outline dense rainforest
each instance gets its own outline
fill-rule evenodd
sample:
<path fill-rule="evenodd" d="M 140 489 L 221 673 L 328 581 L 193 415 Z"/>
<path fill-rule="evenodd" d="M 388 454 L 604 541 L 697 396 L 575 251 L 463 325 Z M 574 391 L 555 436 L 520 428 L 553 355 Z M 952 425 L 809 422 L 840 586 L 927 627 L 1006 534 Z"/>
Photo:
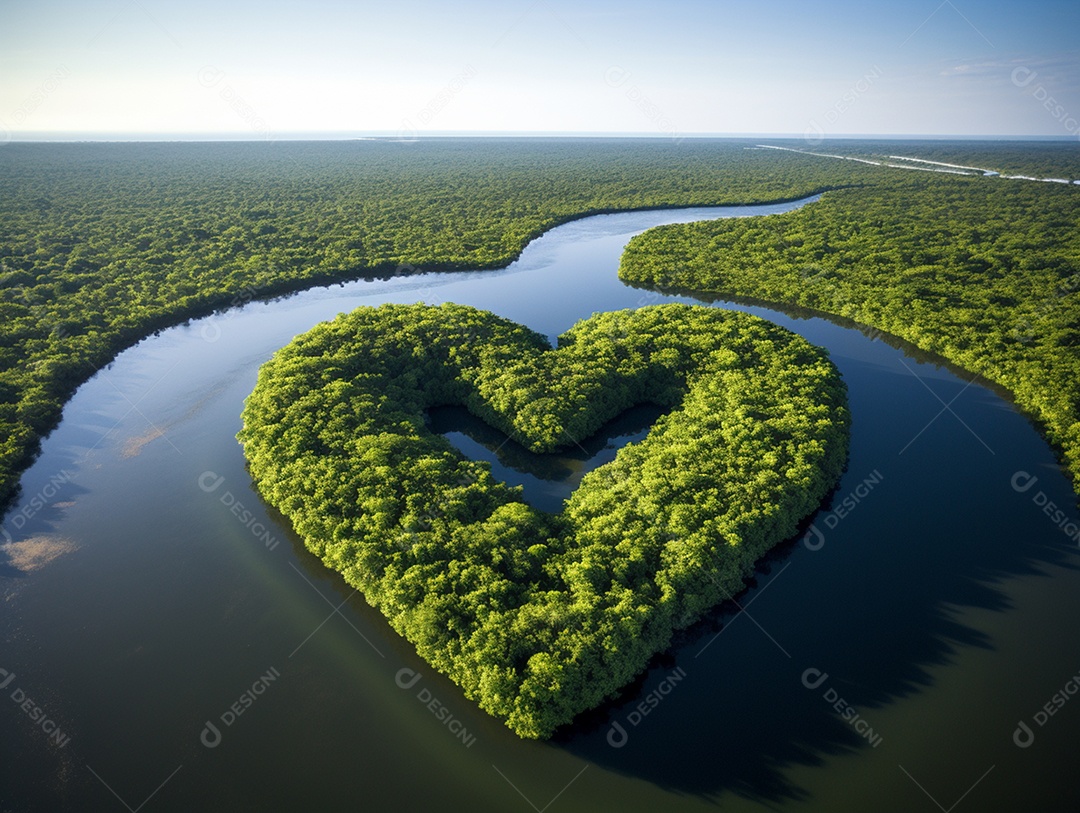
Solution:
<path fill-rule="evenodd" d="M 1043 425 L 1046 435 L 1062 453 L 1075 483 L 1080 484 L 1080 187 L 991 178 L 914 173 L 827 194 L 818 203 L 784 215 L 661 227 L 634 238 L 623 256 L 619 275 L 627 282 L 785 303 L 841 316 L 903 338 L 1011 391 L 1019 405 Z"/>
<path fill-rule="evenodd" d="M 0 149 L 0 506 L 13 496 L 19 473 L 35 455 L 39 438 L 58 422 L 62 406 L 78 386 L 127 346 L 158 329 L 217 309 L 333 281 L 422 270 L 492 268 L 508 263 L 530 239 L 558 222 L 592 212 L 663 206 L 754 202 L 798 198 L 826 188 L 858 182 L 865 169 L 747 150 L 742 143 L 572 139 L 451 139 L 406 143 L 375 141 L 265 143 L 9 144 Z"/>
<path fill-rule="evenodd" d="M 787 215 L 666 227 L 632 241 L 619 273 L 636 284 L 795 304 L 886 330 L 1005 387 L 1042 424 L 1079 484 L 1080 185 L 936 173 L 883 166 L 913 157 L 1041 178 L 1080 180 L 1080 145 L 770 141 L 778 150 L 736 140 L 447 139 L 404 143 L 385 141 L 211 144 L 8 144 L 0 149 L 0 506 L 14 495 L 19 477 L 75 388 L 124 348 L 156 330 L 220 308 L 345 279 L 502 266 L 538 232 L 579 215 L 621 209 L 788 200 L 824 191 L 821 201 Z M 486 708 L 526 736 L 542 736 L 619 688 L 681 626 L 738 589 L 751 563 L 815 506 L 837 473 L 847 417 L 832 366 L 810 346 L 750 317 L 658 309 L 597 317 L 566 334 L 555 352 L 528 329 L 474 311 L 443 309 L 365 311 L 316 329 L 273 359 L 248 405 L 243 439 L 261 492 L 290 517 L 313 550 L 365 593 L 422 654 Z M 645 381 L 668 413 L 644 442 L 624 448 L 615 463 L 591 473 L 558 517 L 533 510 L 478 463 L 465 461 L 423 423 L 427 407 L 456 402 L 538 451 L 590 433 L 624 406 L 641 401 Z M 476 352 L 452 341 L 479 338 Z M 378 351 L 357 360 L 357 346 Z"/>
<path fill-rule="evenodd" d="M 848 207 L 843 230 L 804 236 L 806 251 L 793 238 L 783 261 L 773 254 L 773 272 L 786 262 L 816 263 L 840 276 L 855 274 L 867 244 L 847 255 L 852 231 L 899 247 L 909 226 L 921 236 L 907 239 L 910 250 L 887 248 L 895 275 L 920 280 L 903 289 L 914 297 L 933 294 L 918 308 L 981 321 L 983 300 L 997 298 L 995 313 L 1008 312 L 995 339 L 973 338 L 984 351 L 949 356 L 981 373 L 980 358 L 1038 380 L 1026 384 L 985 372 L 1020 395 L 1022 405 L 1046 423 L 1060 449 L 1076 448 L 1065 424 L 1076 405 L 1073 376 L 1047 383 L 1070 358 L 1076 294 L 1069 286 L 1078 269 L 1076 199 L 1080 187 L 900 170 L 798 153 L 757 149 L 754 140 L 442 139 L 405 143 L 372 140 L 339 142 L 8 144 L 0 148 L 0 506 L 13 497 L 19 477 L 75 388 L 124 348 L 156 330 L 217 309 L 333 281 L 414 271 L 496 267 L 509 261 L 531 237 L 559 222 L 591 212 L 633 208 L 774 201 L 849 186 L 783 223 L 800 224 L 818 208 Z M 770 144 L 868 158 L 907 155 L 1041 177 L 1080 179 L 1080 147 L 1074 143 L 830 142 L 774 141 Z M 920 345 L 945 353 L 955 327 L 920 315 Z M 1053 368 L 1009 366 L 1008 358 L 1048 357 L 1059 349 L 1064 361 Z M 854 285 L 848 301 L 825 303 L 820 293 L 806 294 L 821 307 L 851 312 L 866 286 Z M 711 228 L 751 236 L 758 226 L 728 222 Z M 763 299 L 771 284 L 763 278 L 745 285 Z M 719 288 L 709 268 L 692 285 Z M 771 224 L 765 258 L 779 246 Z M 1018 311 L 1037 329 L 1015 327 Z M 942 249 L 933 252 L 913 244 L 928 240 Z M 874 223 L 861 216 L 872 207 L 880 210 Z M 1036 402 L 1072 400 L 1049 410 Z M 1025 401 L 1019 389 L 1040 393 Z M 959 239 L 968 253 L 952 251 Z"/>
<path fill-rule="evenodd" d="M 240 438 L 259 492 L 289 518 L 309 549 L 365 595 L 428 662 L 459 684 L 465 693 L 523 737 L 544 737 L 623 688 L 670 642 L 673 633 L 740 592 L 762 554 L 791 536 L 837 482 L 847 459 L 849 421 L 845 386 L 824 351 L 783 328 L 745 313 L 676 304 L 597 314 L 564 332 L 553 350 L 542 335 L 493 314 L 461 305 L 389 305 L 360 308 L 299 336 L 264 365 L 245 407 Z M 537 453 L 574 444 L 629 408 L 644 402 L 666 409 L 643 441 L 620 448 L 614 461 L 588 473 L 557 516 L 533 509 L 516 489 L 494 479 L 489 465 L 467 459 L 427 426 L 428 409 L 460 405 Z"/>

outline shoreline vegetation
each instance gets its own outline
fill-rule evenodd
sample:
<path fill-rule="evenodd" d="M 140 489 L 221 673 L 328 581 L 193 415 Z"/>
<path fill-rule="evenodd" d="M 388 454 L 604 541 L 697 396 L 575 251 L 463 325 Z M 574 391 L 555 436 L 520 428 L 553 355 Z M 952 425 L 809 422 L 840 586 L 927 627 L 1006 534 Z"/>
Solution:
<path fill-rule="evenodd" d="M 240 440 L 259 494 L 290 519 L 308 549 L 364 595 L 431 665 L 460 685 L 465 694 L 524 738 L 542 738 L 616 694 L 669 645 L 673 635 L 741 591 L 760 557 L 791 537 L 835 487 L 846 464 L 850 422 L 843 380 L 823 349 L 757 316 L 702 306 L 670 304 L 597 314 L 564 332 L 554 350 L 542 335 L 488 312 L 460 305 L 364 305 L 298 337 L 264 365 L 244 410 Z M 534 452 L 552 452 L 585 439 L 633 406 L 648 403 L 666 409 L 644 440 L 622 447 L 613 461 L 586 474 L 559 514 L 541 512 L 524 503 L 521 491 L 493 478 L 489 464 L 466 459 L 428 425 L 427 412 L 438 406 L 460 406 Z"/>
<path fill-rule="evenodd" d="M 159 144 L 8 144 L 0 152 L 0 511 L 17 497 L 19 477 L 38 455 L 41 440 L 60 422 L 63 406 L 80 386 L 124 350 L 160 330 L 256 300 L 266 300 L 322 285 L 432 271 L 485 270 L 506 267 L 535 238 L 556 225 L 596 214 L 640 210 L 788 202 L 861 181 L 856 170 L 825 168 L 807 170 L 790 161 L 748 159 L 741 144 L 713 143 L 679 145 L 617 139 L 571 144 L 497 138 L 489 143 L 450 139 L 438 142 L 342 142 Z"/>
<path fill-rule="evenodd" d="M 887 207 L 882 216 L 919 220 L 904 200 L 910 189 L 927 199 L 935 189 L 960 195 L 973 190 L 994 209 L 993 195 L 1012 195 L 1003 179 L 918 173 L 808 155 L 802 142 L 783 142 L 797 151 L 758 150 L 759 140 L 727 139 L 676 144 L 653 140 L 446 140 L 408 144 L 372 141 L 346 142 L 159 144 L 8 144 L 0 152 L 0 511 L 17 496 L 19 477 L 37 455 L 41 440 L 59 423 L 64 404 L 81 385 L 122 351 L 157 331 L 227 308 L 334 283 L 423 271 L 498 269 L 513 260 L 530 240 L 559 223 L 600 212 L 790 201 L 833 189 L 812 208 L 867 190 Z M 1057 184 L 1022 184 L 1031 200 L 1018 227 L 1028 236 L 1015 247 L 992 251 L 991 268 L 1038 268 L 1028 291 L 996 293 L 994 274 L 977 277 L 988 289 L 975 295 L 968 316 L 988 298 L 1014 299 L 1027 310 L 1014 335 L 1075 360 L 1075 292 L 1068 288 L 1080 265 L 1074 203 L 1043 211 L 1040 197 L 1080 192 Z M 1040 177 L 1080 177 L 1080 150 L 1072 143 L 829 141 L 830 152 L 873 159 L 899 154 L 935 161 Z M 1079 491 L 1077 442 L 1065 424 L 1070 407 L 1046 410 L 966 352 L 941 352 L 950 339 L 927 336 L 912 342 L 1008 388 L 1066 461 Z M 775 289 L 774 303 L 814 302 L 810 308 L 872 325 L 873 310 L 856 308 L 860 286 L 843 282 L 845 300 L 821 296 L 833 278 L 807 273 L 806 293 Z M 844 240 L 820 245 L 821 260 L 811 254 L 766 257 L 776 275 L 794 262 L 825 267 L 839 279 L 866 248 L 846 257 Z M 736 293 L 705 273 L 691 287 Z M 957 285 L 922 308 L 967 295 Z M 1056 379 L 1036 387 L 1060 401 Z M 975 267 L 963 262 L 948 271 L 953 278 Z M 859 230 L 857 203 L 845 228 Z M 934 237 L 941 211 L 923 226 Z M 1009 224 L 987 217 L 997 235 Z M 971 255 L 984 255 L 981 239 L 973 241 Z M 762 302 L 762 285 L 746 296 Z M 910 341 L 910 331 L 889 330 Z"/>
<path fill-rule="evenodd" d="M 731 220 L 658 227 L 634 238 L 622 256 L 619 279 L 638 286 L 700 291 L 719 296 L 743 297 L 835 315 L 896 336 L 1008 391 L 1058 453 L 1077 490 L 1080 483 L 1080 191 L 1059 185 L 988 183 L 969 178 L 943 181 L 933 178 L 828 192 L 813 206 L 795 212 L 738 222 Z"/>

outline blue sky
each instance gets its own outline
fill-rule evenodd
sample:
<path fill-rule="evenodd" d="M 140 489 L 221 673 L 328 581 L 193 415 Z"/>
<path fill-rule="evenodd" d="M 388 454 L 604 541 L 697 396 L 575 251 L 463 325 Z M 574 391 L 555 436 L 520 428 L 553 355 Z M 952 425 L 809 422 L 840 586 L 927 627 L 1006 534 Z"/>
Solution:
<path fill-rule="evenodd" d="M 722 0 L 712 2 L 571 0 L 341 2 L 337 0 L 230 2 L 146 0 L 0 0 L 0 139 L 73 135 L 186 134 L 254 138 L 330 133 L 496 131 L 621 132 L 662 136 L 712 133 L 1032 135 L 1080 138 L 1080 1 L 927 0 L 835 2 Z"/>

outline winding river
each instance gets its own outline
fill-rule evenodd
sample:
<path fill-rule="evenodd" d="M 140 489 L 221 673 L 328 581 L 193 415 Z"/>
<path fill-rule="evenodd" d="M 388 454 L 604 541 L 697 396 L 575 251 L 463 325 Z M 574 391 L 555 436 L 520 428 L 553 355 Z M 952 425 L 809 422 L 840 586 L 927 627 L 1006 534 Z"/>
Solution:
<path fill-rule="evenodd" d="M 506 270 L 353 282 L 244 306 L 162 332 L 125 352 L 80 389 L 22 483 L 22 499 L 4 519 L 0 669 L 0 808 L 13 811 L 368 810 L 528 811 L 893 810 L 1059 810 L 1080 808 L 1074 761 L 1080 722 L 1080 557 L 1052 503 L 1074 518 L 1074 498 L 1047 445 L 1005 398 L 910 347 L 817 317 L 719 302 L 764 316 L 828 348 L 848 383 L 853 420 L 850 466 L 833 498 L 805 534 L 764 562 L 750 591 L 684 635 L 625 695 L 544 743 L 520 741 L 427 667 L 344 582 L 305 552 L 287 525 L 255 495 L 234 433 L 260 364 L 299 332 L 362 304 L 456 301 L 491 310 L 553 336 L 595 311 L 692 299 L 625 287 L 615 276 L 620 253 L 631 235 L 664 223 L 780 213 L 811 201 L 781 205 L 640 212 L 587 218 L 552 229 Z M 450 416 L 453 441 L 529 487 L 530 500 L 560 500 L 587 461 L 540 466 L 510 458 L 480 431 L 464 434 Z M 594 446 L 601 456 L 643 429 L 633 419 Z"/>

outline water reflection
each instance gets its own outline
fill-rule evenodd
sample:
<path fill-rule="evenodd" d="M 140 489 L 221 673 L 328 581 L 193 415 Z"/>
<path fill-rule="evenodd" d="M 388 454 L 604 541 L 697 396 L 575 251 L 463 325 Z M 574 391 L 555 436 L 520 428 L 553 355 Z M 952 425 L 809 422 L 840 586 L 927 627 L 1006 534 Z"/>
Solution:
<path fill-rule="evenodd" d="M 606 424 L 592 436 L 575 443 L 558 453 L 536 454 L 460 406 L 443 406 L 428 411 L 428 426 L 434 432 L 443 434 L 464 456 L 491 463 L 493 476 L 511 485 L 524 487 L 524 500 L 537 509 L 554 513 L 562 510 L 563 503 L 577 487 L 585 473 L 613 460 L 618 450 L 629 443 L 644 439 L 652 425 L 667 409 L 643 403 L 627 410 Z"/>
<path fill-rule="evenodd" d="M 14 535 L 16 542 L 46 534 L 78 546 L 51 559 L 54 548 L 16 552 L 47 564 L 5 582 L 4 669 L 15 671 L 76 736 L 62 755 L 50 754 L 16 703 L 0 703 L 0 721 L 13 735 L 0 767 L 0 802 L 14 809 L 84 810 L 116 802 L 84 766 L 89 761 L 128 793 L 150 793 L 178 763 L 186 767 L 153 801 L 155 809 L 347 809 L 362 791 L 371 809 L 510 810 L 525 803 L 492 765 L 544 805 L 587 765 L 593 768 L 558 798 L 558 810 L 696 810 L 799 806 L 831 810 L 913 810 L 929 800 L 896 766 L 903 763 L 949 806 L 993 763 L 995 770 L 967 803 L 974 809 L 1032 809 L 1027 794 L 1042 794 L 1046 808 L 1069 808 L 1076 727 L 1061 715 L 1027 759 L 1011 743 L 1012 730 L 1076 671 L 1069 659 L 1080 647 L 1080 589 L 1074 545 L 1010 481 L 1017 470 L 1039 471 L 1041 488 L 1059 505 L 1073 505 L 1072 491 L 1030 423 L 990 391 L 900 341 L 866 335 L 812 313 L 763 308 L 761 303 L 716 303 L 765 316 L 828 349 L 847 382 L 853 423 L 848 471 L 814 522 L 824 535 L 811 546 L 796 538 L 760 563 L 748 589 L 683 633 L 633 684 L 545 744 L 522 742 L 431 669 L 343 579 L 306 551 L 283 517 L 259 503 L 235 438 L 241 407 L 262 362 L 299 332 L 352 307 L 391 301 L 453 301 L 484 307 L 552 336 L 596 311 L 687 299 L 686 292 L 644 292 L 621 285 L 614 274 L 622 247 L 635 231 L 677 217 L 721 216 L 710 210 L 579 222 L 545 235 L 506 271 L 350 283 L 242 308 L 220 324 L 220 342 L 206 343 L 199 322 L 166 331 L 130 350 L 80 390 L 24 480 L 21 511 L 58 471 L 72 470 L 76 481 Z M 530 455 L 466 415 L 432 411 L 432 426 L 468 455 L 491 461 L 496 476 L 525 485 L 532 504 L 556 511 L 582 474 L 646 431 L 656 415 L 623 416 L 603 434 L 558 457 Z M 269 666 L 281 667 L 282 682 L 220 749 L 208 753 L 196 739 L 205 721 Z M 401 667 L 423 672 L 426 687 L 477 737 L 475 748 L 462 749 L 425 707 L 393 681 Z M 211 470 L 275 538 L 291 542 L 268 551 L 220 499 L 197 484 Z M 882 737 L 876 748 L 834 707 L 841 698 Z M 874 471 L 881 483 L 850 511 L 842 503 Z M 810 668 L 829 678 L 814 690 L 803 679 Z M 140 454 L 124 457 L 125 438 L 140 439 Z M 165 435 L 151 440 L 148 420 Z"/>

